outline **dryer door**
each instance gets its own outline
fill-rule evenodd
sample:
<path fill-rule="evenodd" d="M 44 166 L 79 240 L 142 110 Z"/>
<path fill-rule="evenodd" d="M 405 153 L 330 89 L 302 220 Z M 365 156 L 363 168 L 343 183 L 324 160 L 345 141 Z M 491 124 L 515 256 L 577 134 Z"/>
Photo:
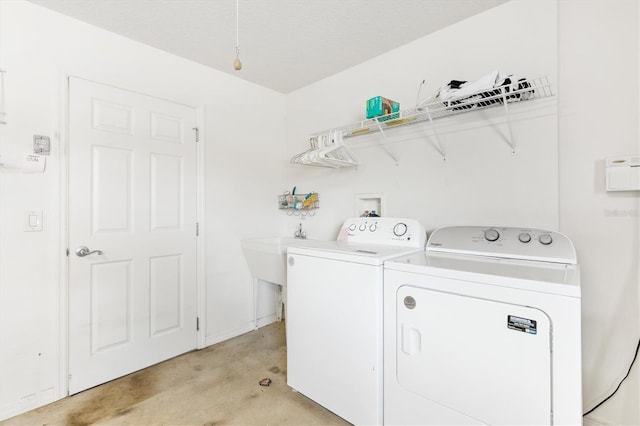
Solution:
<path fill-rule="evenodd" d="M 404 285 L 396 292 L 397 324 L 397 381 L 405 389 L 486 424 L 551 424 L 551 385 L 550 320 L 544 312 L 533 308 Z"/>

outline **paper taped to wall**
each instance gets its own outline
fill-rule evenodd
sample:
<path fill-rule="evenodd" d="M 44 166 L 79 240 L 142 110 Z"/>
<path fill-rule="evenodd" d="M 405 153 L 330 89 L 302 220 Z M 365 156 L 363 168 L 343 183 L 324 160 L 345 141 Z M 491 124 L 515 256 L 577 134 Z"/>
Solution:
<path fill-rule="evenodd" d="M 0 171 L 4 172 L 23 173 L 43 173 L 46 165 L 46 157 L 27 153 L 25 154 L 4 154 L 0 155 Z"/>

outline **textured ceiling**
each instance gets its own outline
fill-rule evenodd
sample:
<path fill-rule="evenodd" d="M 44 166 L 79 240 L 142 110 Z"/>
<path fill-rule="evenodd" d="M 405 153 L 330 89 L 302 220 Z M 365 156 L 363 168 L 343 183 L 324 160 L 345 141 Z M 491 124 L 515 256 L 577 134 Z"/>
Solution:
<path fill-rule="evenodd" d="M 243 65 L 242 71 L 233 71 L 236 40 L 236 0 L 30 0 L 31 2 L 121 35 L 283 93 L 287 93 L 358 64 L 383 53 L 507 1 L 503 0 L 239 0 L 239 29 L 240 55 Z"/>

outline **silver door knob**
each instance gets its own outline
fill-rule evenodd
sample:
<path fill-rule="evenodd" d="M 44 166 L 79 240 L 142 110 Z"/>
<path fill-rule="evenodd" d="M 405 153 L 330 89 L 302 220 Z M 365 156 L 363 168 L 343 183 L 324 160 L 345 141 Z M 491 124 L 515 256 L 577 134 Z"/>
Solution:
<path fill-rule="evenodd" d="M 101 255 L 104 253 L 100 250 L 96 250 L 90 251 L 88 247 L 84 246 L 81 246 L 76 249 L 75 254 L 79 257 L 83 257 L 96 253 L 99 255 Z"/>

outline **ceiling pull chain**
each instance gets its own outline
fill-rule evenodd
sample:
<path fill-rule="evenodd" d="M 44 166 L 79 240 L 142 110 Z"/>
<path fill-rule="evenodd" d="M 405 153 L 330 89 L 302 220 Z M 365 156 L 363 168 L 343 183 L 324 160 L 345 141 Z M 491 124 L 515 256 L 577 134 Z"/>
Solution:
<path fill-rule="evenodd" d="M 235 70 L 238 71 L 242 69 L 242 64 L 239 57 L 240 52 L 239 45 L 239 0 L 236 0 L 236 55 L 235 59 L 233 63 L 234 67 Z"/>

